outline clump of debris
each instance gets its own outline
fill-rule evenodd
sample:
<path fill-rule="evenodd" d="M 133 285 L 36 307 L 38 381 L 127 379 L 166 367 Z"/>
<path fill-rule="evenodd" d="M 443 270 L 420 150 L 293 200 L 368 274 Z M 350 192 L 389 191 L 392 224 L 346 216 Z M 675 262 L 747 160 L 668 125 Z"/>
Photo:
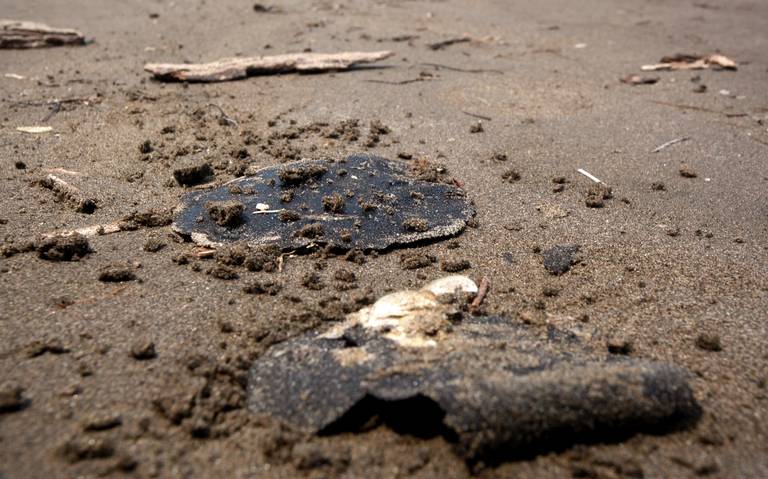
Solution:
<path fill-rule="evenodd" d="M 498 459 L 522 451 L 546 451 L 558 445 L 611 438 L 616 432 L 629 433 L 687 424 L 701 415 L 684 371 L 671 365 L 624 357 L 607 359 L 581 343 L 575 334 L 552 329 L 544 341 L 535 329 L 497 316 L 473 316 L 464 313 L 469 299 L 480 295 L 478 286 L 465 276 L 449 276 L 438 280 L 417 291 L 399 291 L 385 296 L 322 333 L 312 332 L 272 347 L 254 362 L 249 372 L 249 406 L 252 412 L 271 416 L 302 431 L 323 435 L 369 430 L 372 425 L 383 424 L 398 432 L 424 437 L 443 436 L 468 463 Z"/>

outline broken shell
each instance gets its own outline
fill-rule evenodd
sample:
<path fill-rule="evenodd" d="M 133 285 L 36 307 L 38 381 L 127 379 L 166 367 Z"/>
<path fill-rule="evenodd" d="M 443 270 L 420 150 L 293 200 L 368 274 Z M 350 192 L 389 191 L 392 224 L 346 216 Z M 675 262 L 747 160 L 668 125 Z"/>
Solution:
<path fill-rule="evenodd" d="M 628 358 L 607 360 L 567 331 L 552 329 L 544 336 L 537 330 L 502 317 L 468 316 L 451 324 L 451 332 L 430 348 L 402 348 L 401 333 L 409 318 L 425 319 L 415 313 L 432 304 L 430 291 L 396 293 L 380 299 L 381 303 L 356 313 L 369 324 L 395 324 L 396 330 L 378 334 L 350 320 L 336 337 L 311 332 L 271 347 L 252 364 L 248 380 L 248 406 L 252 412 L 271 416 L 305 432 L 324 435 L 364 431 L 377 421 L 390 425 L 395 431 L 422 437 L 443 436 L 468 463 L 495 461 L 521 454 L 545 452 L 578 442 L 610 440 L 646 430 L 659 432 L 693 424 L 701 412 L 688 383 L 689 373 L 674 366 Z M 429 342 L 429 334 L 407 336 Z"/>
<path fill-rule="evenodd" d="M 433 347 L 437 345 L 436 338 L 440 335 L 449 331 L 452 326 L 448 318 L 457 311 L 452 306 L 441 304 L 433 293 L 426 291 L 400 291 L 382 297 L 371 306 L 363 309 L 349 316 L 353 325 L 358 324 L 367 329 L 378 333 L 404 347 Z"/>
<path fill-rule="evenodd" d="M 422 288 L 422 291 L 428 291 L 439 297 L 443 295 L 450 294 L 464 293 L 470 295 L 476 295 L 478 292 L 478 287 L 476 283 L 468 277 L 460 275 L 451 275 L 434 280 Z"/>

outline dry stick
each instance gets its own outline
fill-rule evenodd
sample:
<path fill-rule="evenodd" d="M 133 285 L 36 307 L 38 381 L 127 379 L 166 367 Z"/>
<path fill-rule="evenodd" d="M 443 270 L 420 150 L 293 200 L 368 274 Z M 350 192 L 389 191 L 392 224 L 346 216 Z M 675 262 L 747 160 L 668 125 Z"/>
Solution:
<path fill-rule="evenodd" d="M 581 169 L 577 169 L 577 172 L 585 176 L 593 181 L 597 183 L 602 183 L 602 181 L 587 171 L 583 169 L 579 168 Z"/>
<path fill-rule="evenodd" d="M 76 30 L 71 29 L 55 28 L 44 24 L 25 21 L 4 20 L 0 20 L 0 48 L 14 49 L 36 48 L 67 45 L 85 45 L 85 38 L 83 34 Z"/>
<path fill-rule="evenodd" d="M 487 121 L 492 121 L 492 118 L 487 116 L 477 114 L 462 110 L 462 113 L 466 114 L 466 115 L 480 119 Z"/>
<path fill-rule="evenodd" d="M 269 56 L 223 59 L 209 63 L 197 64 L 145 64 L 144 69 L 152 74 L 157 79 L 167 81 L 213 82 L 236 80 L 254 75 L 295 72 L 318 72 L 332 70 L 344 70 L 358 64 L 371 63 L 386 59 L 394 54 L 389 51 L 379 51 L 375 52 L 346 52 L 331 54 L 307 53 L 289 54 Z"/>
<path fill-rule="evenodd" d="M 115 233 L 121 231 L 120 223 L 115 222 L 106 224 L 96 225 L 80 228 L 79 229 L 54 232 L 43 234 L 44 238 L 63 236 L 68 236 L 77 233 L 86 237 L 91 237 Z"/>
<path fill-rule="evenodd" d="M 428 80 L 424 78 L 420 77 L 419 78 L 397 81 L 375 80 L 376 79 L 368 80 L 364 80 L 365 82 L 374 83 L 386 84 L 393 85 L 403 85 L 417 82 L 428 81 Z M 432 81 L 431 78 L 429 81 Z"/>
<path fill-rule="evenodd" d="M 489 290 L 490 286 L 490 282 L 487 277 L 483 277 L 481 280 L 477 295 L 469 306 L 470 310 L 474 310 L 478 308 L 481 304 L 486 296 Z"/>
<path fill-rule="evenodd" d="M 465 69 L 446 65 L 437 63 L 419 63 L 418 65 L 435 67 L 434 68 L 438 69 L 443 69 L 457 72 L 470 73 L 487 73 L 504 74 L 504 72 L 500 70 L 490 69 Z"/>
<path fill-rule="evenodd" d="M 702 107 L 691 105 L 678 104 L 660 101 L 651 101 L 654 103 L 666 106 L 677 108 L 683 110 L 691 110 L 704 112 L 716 114 L 720 115 L 724 115 L 728 118 L 732 118 L 737 117 L 743 114 L 730 114 L 720 111 Z M 749 135 L 749 139 L 750 138 L 759 143 L 766 145 L 768 145 L 765 141 L 755 138 L 754 135 Z M 738 126 L 731 123 L 724 123 L 725 125 L 734 126 Z"/>
<path fill-rule="evenodd" d="M 79 104 L 88 105 L 101 102 L 101 94 L 97 94 L 86 97 L 75 97 L 60 99 L 55 99 L 39 101 L 35 101 L 29 100 L 12 102 L 11 106 L 51 106 L 67 104 Z"/>
<path fill-rule="evenodd" d="M 468 36 L 463 36 L 461 37 L 453 38 L 433 43 L 426 45 L 432 50 L 439 50 L 452 45 L 459 43 L 470 42 L 471 38 Z"/>
<path fill-rule="evenodd" d="M 218 105 L 212 103 L 208 103 L 205 107 L 212 107 L 217 109 L 220 114 L 219 122 L 224 125 L 238 126 L 237 121 L 228 116 L 222 108 Z M 203 110 L 201 108 L 197 110 L 194 112 L 196 113 Z"/>
<path fill-rule="evenodd" d="M 660 145 L 652 151 L 652 153 L 656 153 L 672 145 L 686 141 L 690 139 L 690 137 L 680 137 L 682 138 L 677 138 L 664 143 Z"/>
<path fill-rule="evenodd" d="M 205 248 L 196 248 L 192 253 L 196 258 L 201 259 L 213 257 L 215 255 L 216 251 L 215 249 Z"/>
<path fill-rule="evenodd" d="M 81 191 L 55 175 L 50 174 L 39 181 L 40 186 L 51 190 L 60 198 L 67 201 L 75 206 L 76 211 L 88 214 L 93 213 L 96 208 L 96 200 L 84 197 Z"/>
<path fill-rule="evenodd" d="M 40 122 L 45 123 L 61 110 L 61 103 L 59 102 L 55 102 L 52 106 L 50 111 Z"/>

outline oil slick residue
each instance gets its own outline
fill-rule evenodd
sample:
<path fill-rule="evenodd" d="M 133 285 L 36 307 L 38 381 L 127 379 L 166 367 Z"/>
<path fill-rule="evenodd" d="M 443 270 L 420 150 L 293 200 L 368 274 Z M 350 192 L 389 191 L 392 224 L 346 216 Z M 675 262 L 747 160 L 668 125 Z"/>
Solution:
<path fill-rule="evenodd" d="M 276 244 L 285 249 L 298 248 L 319 244 L 343 248 L 379 249 L 454 235 L 463 230 L 467 221 L 475 214 L 462 189 L 448 184 L 418 180 L 408 175 L 398 163 L 372 156 L 354 155 L 343 161 L 308 160 L 262 169 L 254 176 L 237 179 L 215 189 L 187 193 L 176 213 L 173 226 L 174 230 L 205 245 L 220 245 L 237 241 L 245 241 L 253 245 Z M 206 211 L 206 204 L 238 200 L 244 207 L 241 222 L 229 226 L 217 224 Z"/>
<path fill-rule="evenodd" d="M 500 316 L 474 316 L 461 312 L 462 299 L 452 302 L 446 294 L 459 298 L 476 293 L 476 286 L 468 277 L 454 276 L 438 280 L 417 291 L 400 291 L 384 296 L 371 306 L 349 315 L 347 320 L 322 333 L 312 332 L 273 346 L 254 362 L 249 373 L 249 408 L 253 413 L 268 415 L 302 431 L 322 435 L 369 430 L 372 425 L 385 425 L 398 432 L 424 437 L 443 436 L 468 463 L 498 461 L 553 450 L 576 443 L 609 440 L 644 431 L 662 432 L 692 425 L 701 413 L 688 382 L 689 373 L 671 365 L 629 358 L 609 359 L 581 344 L 577 336 L 556 329 L 546 333 Z"/>

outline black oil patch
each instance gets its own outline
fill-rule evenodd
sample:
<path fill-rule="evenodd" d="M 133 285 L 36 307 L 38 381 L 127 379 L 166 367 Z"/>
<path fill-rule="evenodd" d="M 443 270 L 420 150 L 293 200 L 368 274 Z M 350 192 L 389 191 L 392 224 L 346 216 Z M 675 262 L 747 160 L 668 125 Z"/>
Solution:
<path fill-rule="evenodd" d="M 353 155 L 344 161 L 306 160 L 263 169 L 253 176 L 237 179 L 215 189 L 186 193 L 174 217 L 174 230 L 200 244 L 217 245 L 244 240 L 252 245 L 275 244 L 284 249 L 300 248 L 315 244 L 329 245 L 340 248 L 380 249 L 425 240 L 451 236 L 459 233 L 474 214 L 474 209 L 461 189 L 447 184 L 422 181 L 408 175 L 399 164 L 375 156 Z M 204 205 L 235 200 L 243 204 L 244 209 L 238 224 L 217 224 Z"/>
<path fill-rule="evenodd" d="M 325 435 L 366 430 L 374 424 L 383 424 L 400 433 L 421 437 L 443 436 L 468 463 L 491 463 L 560 449 L 578 443 L 619 440 L 640 432 L 662 432 L 688 426 L 698 418 L 700 409 L 687 382 L 688 372 L 671 365 L 628 358 L 617 360 L 589 350 L 570 334 L 549 334 L 496 317 L 467 317 L 436 347 L 406 348 L 356 325 L 335 340 L 313 332 L 272 347 L 253 364 L 249 374 L 249 408 L 253 413 L 270 415 L 304 432 Z"/>

